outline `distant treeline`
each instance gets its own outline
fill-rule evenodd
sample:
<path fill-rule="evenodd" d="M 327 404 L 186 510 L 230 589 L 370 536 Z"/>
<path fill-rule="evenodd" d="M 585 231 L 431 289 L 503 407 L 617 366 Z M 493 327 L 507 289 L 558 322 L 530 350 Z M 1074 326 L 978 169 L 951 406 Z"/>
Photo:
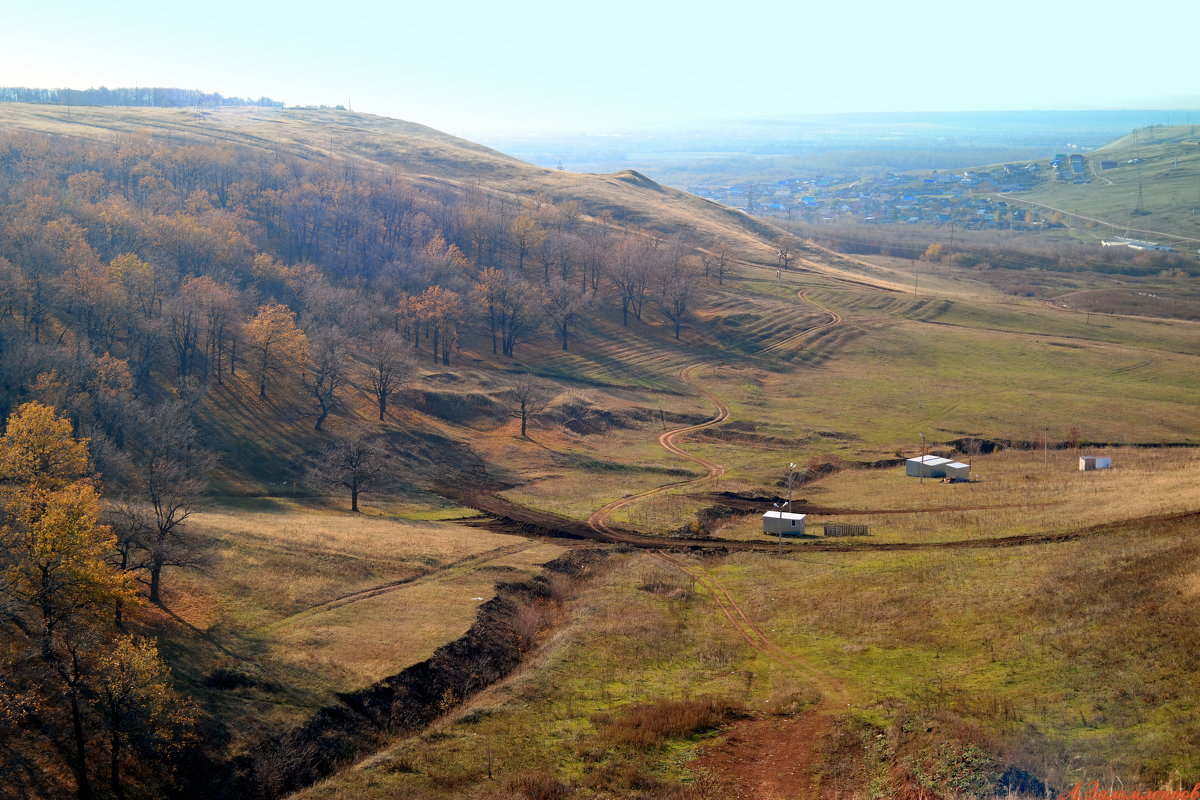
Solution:
<path fill-rule="evenodd" d="M 197 90 L 157 87 L 124 88 L 54 89 L 15 87 L 0 87 L 0 102 L 18 102 L 40 104 L 114 106 L 182 107 L 251 106 L 283 107 L 283 102 L 264 97 L 256 99 L 232 97 L 225 97 L 218 93 L 205 93 Z"/>

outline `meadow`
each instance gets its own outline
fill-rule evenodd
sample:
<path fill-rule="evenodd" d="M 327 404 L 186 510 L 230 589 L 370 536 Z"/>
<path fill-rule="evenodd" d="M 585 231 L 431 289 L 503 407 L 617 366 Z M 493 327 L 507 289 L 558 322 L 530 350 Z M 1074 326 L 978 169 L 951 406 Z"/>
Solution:
<path fill-rule="evenodd" d="M 242 737 L 298 723 L 341 692 L 357 690 L 429 657 L 437 647 L 463 634 L 472 623 L 479 605 L 493 596 L 497 582 L 516 580 L 563 553 L 563 547 L 449 523 L 349 513 L 315 504 L 276 499 L 238 500 L 197 513 L 191 522 L 206 558 L 203 569 L 172 572 L 165 589 L 165 611 L 150 611 L 150 621 L 162 616 L 159 644 L 176 663 L 179 678 Z"/>

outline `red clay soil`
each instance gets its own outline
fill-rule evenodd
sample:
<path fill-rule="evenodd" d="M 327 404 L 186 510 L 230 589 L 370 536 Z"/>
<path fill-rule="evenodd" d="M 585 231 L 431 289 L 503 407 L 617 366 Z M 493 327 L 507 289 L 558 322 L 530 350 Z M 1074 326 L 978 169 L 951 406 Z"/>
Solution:
<path fill-rule="evenodd" d="M 820 798 L 819 789 L 813 774 L 816 746 L 826 733 L 829 717 L 816 710 L 809 710 L 797 716 L 746 719 L 732 725 L 723 740 L 707 748 L 689 765 L 695 770 L 708 772 L 724 784 L 732 786 L 739 800 L 806 800 Z"/>

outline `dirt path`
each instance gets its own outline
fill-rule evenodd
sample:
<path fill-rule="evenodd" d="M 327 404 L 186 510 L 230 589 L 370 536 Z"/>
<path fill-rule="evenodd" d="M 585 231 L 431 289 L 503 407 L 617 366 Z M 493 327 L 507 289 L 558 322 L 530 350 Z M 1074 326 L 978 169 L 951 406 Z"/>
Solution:
<path fill-rule="evenodd" d="M 451 562 L 437 569 L 354 592 L 311 606 L 282 619 L 259 628 L 258 632 L 271 631 L 275 632 L 319 614 L 341 608 L 347 605 L 432 581 L 447 580 L 501 558 L 518 553 L 536 546 L 536 542 L 524 541 L 519 543 L 486 551 Z"/>
<path fill-rule="evenodd" d="M 660 446 L 675 455 L 705 467 L 706 473 L 703 477 L 668 483 L 625 496 L 606 505 L 591 514 L 587 520 L 587 525 L 597 532 L 622 540 L 628 540 L 628 533 L 613 528 L 607 524 L 607 519 L 616 511 L 642 499 L 672 489 L 686 486 L 723 475 L 726 470 L 722 465 L 684 451 L 675 442 L 681 436 L 716 425 L 728 419 L 730 413 L 727 405 L 713 394 L 697 384 L 693 376 L 696 371 L 711 364 L 702 362 L 685 367 L 680 374 L 682 380 L 715 405 L 715 414 L 704 422 L 667 431 L 657 437 Z"/>
<path fill-rule="evenodd" d="M 1064 209 L 1016 197 L 1006 193 L 1000 193 L 996 195 L 1010 202 L 1021 203 L 1059 213 L 1063 215 L 1087 222 L 1091 222 L 1103 225 L 1112 229 L 1121 229 L 1128 233 L 1150 234 L 1156 236 L 1174 239 L 1183 242 L 1200 242 L 1200 239 L 1167 232 L 1133 228 L 1125 225 L 1115 224 L 1109 221 L 1077 214 Z"/>
<path fill-rule="evenodd" d="M 791 719 L 754 719 L 737 723 L 721 744 L 710 749 L 695 765 L 736 783 L 740 791 L 750 789 L 757 800 L 786 800 L 814 796 L 819 790 L 814 783 L 815 747 L 828 729 L 832 715 L 846 709 L 849 695 L 841 682 L 820 671 L 780 646 L 744 611 L 724 584 L 715 575 L 679 556 L 659 550 L 652 557 L 689 576 L 710 595 L 720 613 L 754 651 L 776 664 L 794 669 L 822 693 L 818 705 Z M 681 379 L 714 405 L 714 415 L 702 423 L 668 431 L 659 436 L 659 444 L 670 453 L 703 466 L 707 473 L 700 478 L 669 483 L 638 492 L 607 504 L 588 517 L 588 526 L 599 534 L 629 539 L 631 534 L 611 528 L 606 521 L 616 511 L 650 496 L 724 475 L 725 466 L 682 450 L 676 442 L 681 436 L 725 422 L 731 414 L 728 405 L 695 381 L 694 374 L 708 362 L 691 365 L 681 372 Z M 808 298 L 806 288 L 796 295 L 829 315 L 829 320 L 767 347 L 762 352 L 776 351 L 823 329 L 841 324 L 841 316 Z"/>
<path fill-rule="evenodd" d="M 782 349 L 798 341 L 805 339 L 822 330 L 839 325 L 843 322 L 842 315 L 813 300 L 808 295 L 812 288 L 805 288 L 796 292 L 797 297 L 829 315 L 830 319 L 768 346 L 759 351 L 760 355 Z"/>

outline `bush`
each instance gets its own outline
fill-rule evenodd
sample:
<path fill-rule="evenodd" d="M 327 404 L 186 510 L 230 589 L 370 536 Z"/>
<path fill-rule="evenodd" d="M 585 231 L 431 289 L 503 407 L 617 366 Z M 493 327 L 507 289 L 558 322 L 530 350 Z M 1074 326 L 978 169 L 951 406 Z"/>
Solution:
<path fill-rule="evenodd" d="M 516 797 L 525 800 L 562 800 L 571 794 L 571 788 L 552 775 L 529 773 L 509 779 L 506 783 L 506 789 Z"/>
<path fill-rule="evenodd" d="M 702 697 L 675 701 L 662 700 L 625 707 L 615 714 L 601 714 L 593 717 L 593 721 L 600 729 L 597 735 L 602 742 L 614 746 L 627 746 L 639 749 L 657 748 L 670 738 L 684 737 L 703 731 L 712 730 L 744 713 L 742 706 L 727 698 Z"/>

